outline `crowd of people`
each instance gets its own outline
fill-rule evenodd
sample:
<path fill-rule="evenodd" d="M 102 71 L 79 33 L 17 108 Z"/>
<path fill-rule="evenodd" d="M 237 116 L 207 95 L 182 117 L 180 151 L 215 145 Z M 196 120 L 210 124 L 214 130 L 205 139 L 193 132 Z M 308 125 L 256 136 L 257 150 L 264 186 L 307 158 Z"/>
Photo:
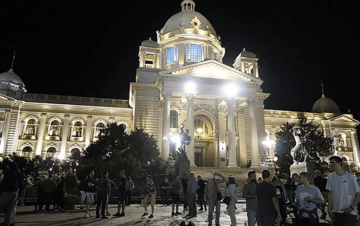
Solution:
<path fill-rule="evenodd" d="M 328 214 L 334 226 L 356 226 L 358 210 L 360 199 L 360 173 L 356 173 L 356 178 L 344 169 L 341 158 L 333 155 L 330 159 L 330 164 L 334 172 L 329 175 L 327 179 L 323 176 L 319 170 L 315 171 L 315 178 L 311 178 L 308 172 L 295 173 L 289 178 L 284 178 L 273 175 L 267 170 L 262 171 L 261 178 L 257 179 L 256 171 L 249 171 L 247 181 L 243 188 L 242 196 L 246 201 L 247 225 L 252 226 L 256 225 L 263 226 L 285 225 L 291 216 L 294 225 L 318 226 L 320 219 L 325 219 Z M 220 225 L 221 201 L 227 205 L 227 211 L 230 217 L 232 226 L 237 225 L 236 218 L 236 205 L 238 201 L 238 186 L 233 176 L 226 177 L 215 171 L 212 177 L 205 180 L 191 172 L 185 172 L 182 178 L 176 176 L 172 182 L 166 177 L 157 188 L 151 175 L 146 176 L 142 202 L 144 212 L 141 217 L 153 218 L 156 199 L 158 192 L 163 206 L 172 205 L 171 217 L 183 214 L 179 212 L 181 205 L 184 217 L 188 219 L 196 217 L 199 211 L 206 211 L 208 215 L 208 225 L 212 225 L 214 220 L 216 226 Z M 106 219 L 111 215 L 108 210 L 108 206 L 111 189 L 117 189 L 117 212 L 112 216 L 117 217 L 124 217 L 126 208 L 131 202 L 132 189 L 136 186 L 123 169 L 119 174 L 118 182 L 110 181 L 108 172 L 101 172 L 100 177 L 96 178 L 93 170 L 86 176 L 81 178 L 78 183 L 81 196 L 80 209 L 84 209 L 84 217 L 89 218 L 91 205 L 96 204 L 96 218 Z M 22 193 L 23 187 L 23 179 L 16 163 L 11 162 L 5 171 L 0 186 L 0 212 L 5 212 L 5 220 L 1 225 L 14 225 L 16 212 L 16 201 Z M 64 200 L 67 196 L 66 183 L 64 178 L 55 179 L 50 176 L 41 178 L 37 184 L 38 200 L 35 206 L 36 211 L 49 211 L 51 203 L 54 210 L 58 211 L 64 209 Z M 321 217 L 317 214 L 320 209 Z"/>

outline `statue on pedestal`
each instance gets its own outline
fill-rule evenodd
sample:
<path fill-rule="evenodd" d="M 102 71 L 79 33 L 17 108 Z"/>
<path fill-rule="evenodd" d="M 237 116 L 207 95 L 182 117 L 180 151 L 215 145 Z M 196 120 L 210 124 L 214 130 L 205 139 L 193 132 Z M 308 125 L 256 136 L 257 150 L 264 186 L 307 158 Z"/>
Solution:
<path fill-rule="evenodd" d="M 189 130 L 187 129 L 186 128 L 184 133 L 184 128 L 186 120 L 185 120 L 180 124 L 179 129 L 179 133 L 181 144 L 179 148 L 178 149 L 179 155 L 179 159 L 182 160 L 188 160 L 186 153 L 186 146 L 190 144 L 191 140 L 191 136 L 189 134 Z"/>

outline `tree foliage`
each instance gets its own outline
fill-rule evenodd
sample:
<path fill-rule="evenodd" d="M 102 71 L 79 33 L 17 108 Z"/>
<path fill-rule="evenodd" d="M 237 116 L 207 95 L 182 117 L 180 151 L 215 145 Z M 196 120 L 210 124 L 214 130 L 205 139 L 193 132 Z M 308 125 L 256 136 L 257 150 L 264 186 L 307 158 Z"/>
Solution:
<path fill-rule="evenodd" d="M 319 167 L 324 167 L 324 158 L 333 154 L 334 153 L 333 138 L 324 136 L 324 131 L 319 128 L 321 126 L 313 124 L 313 121 L 307 121 L 307 118 L 301 117 L 296 124 L 292 123 L 287 123 L 281 126 L 281 130 L 276 133 L 275 155 L 277 158 L 276 165 L 279 169 L 280 173 L 290 174 L 290 166 L 295 162 L 313 162 Z M 298 142 L 296 140 L 294 136 L 297 136 Z"/>

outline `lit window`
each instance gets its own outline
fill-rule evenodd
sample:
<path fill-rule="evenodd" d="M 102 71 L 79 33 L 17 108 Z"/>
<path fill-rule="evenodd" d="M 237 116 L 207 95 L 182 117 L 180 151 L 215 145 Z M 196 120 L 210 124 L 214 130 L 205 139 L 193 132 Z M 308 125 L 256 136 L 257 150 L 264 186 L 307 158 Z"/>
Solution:
<path fill-rule="evenodd" d="M 28 157 L 30 157 L 32 152 L 32 148 L 30 147 L 25 147 L 22 151 L 22 157 L 30 158 Z"/>
<path fill-rule="evenodd" d="M 54 158 L 55 157 L 56 149 L 53 147 L 52 147 L 48 149 L 46 154 L 46 158 Z"/>
<path fill-rule="evenodd" d="M 72 137 L 82 137 L 82 123 L 79 121 L 78 121 L 74 124 L 73 129 Z"/>
<path fill-rule="evenodd" d="M 178 46 L 174 46 L 167 48 L 167 64 L 170 64 L 176 61 L 177 61 L 178 51 Z"/>
<path fill-rule="evenodd" d="M 189 61 L 200 62 L 202 57 L 202 50 L 201 45 L 197 44 L 189 44 L 191 45 L 186 45 L 186 54 L 187 58 Z M 190 47 L 190 52 L 189 50 Z"/>
<path fill-rule="evenodd" d="M 170 128 L 178 128 L 178 113 L 176 111 L 172 110 L 170 112 Z"/>
<path fill-rule="evenodd" d="M 213 53 L 213 58 L 214 60 L 218 60 L 218 54 L 214 52 Z"/>

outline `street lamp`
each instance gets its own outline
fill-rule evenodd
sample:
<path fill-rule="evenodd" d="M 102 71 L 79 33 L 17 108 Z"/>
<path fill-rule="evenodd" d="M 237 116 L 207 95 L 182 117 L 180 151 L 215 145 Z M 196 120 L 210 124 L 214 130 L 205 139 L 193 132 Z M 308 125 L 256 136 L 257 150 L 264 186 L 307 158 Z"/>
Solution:
<path fill-rule="evenodd" d="M 266 140 L 262 142 L 263 145 L 267 147 L 267 156 L 265 160 L 265 165 L 267 165 L 271 166 L 272 164 L 271 158 L 270 157 L 270 153 L 269 153 L 271 148 L 272 148 L 275 143 L 274 141 L 269 139 L 268 137 Z"/>

